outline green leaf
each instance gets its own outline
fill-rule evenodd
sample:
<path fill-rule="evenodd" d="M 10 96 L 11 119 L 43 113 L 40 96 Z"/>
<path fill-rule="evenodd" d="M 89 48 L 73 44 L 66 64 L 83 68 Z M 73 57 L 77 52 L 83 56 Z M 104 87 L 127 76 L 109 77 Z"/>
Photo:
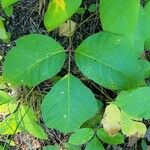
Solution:
<path fill-rule="evenodd" d="M 51 128 L 55 128 L 63 132 L 70 132 L 74 131 L 80 127 L 84 122 L 91 118 L 95 116 L 95 115 L 98 110 L 98 106 L 96 100 L 90 90 L 81 83 L 77 78 L 70 74 L 68 74 L 61 80 L 56 83 L 52 89 L 47 95 L 44 100 L 41 107 L 42 110 L 42 114 L 44 121 L 47 126 Z"/>
<path fill-rule="evenodd" d="M 10 108 L 12 114 L 11 114 L 5 119 L 1 122 L 0 123 L 0 134 L 4 135 L 7 134 L 14 134 L 18 132 L 26 132 L 26 131 L 36 137 L 40 139 L 46 139 L 48 138 L 46 134 L 42 128 L 35 122 L 37 122 L 37 118 L 34 113 L 32 109 L 26 106 L 21 105 L 15 112 L 16 113 L 12 113 L 12 109 L 13 109 L 14 112 L 14 105 L 15 105 L 16 108 L 18 106 L 14 104 L 12 105 L 10 105 L 12 108 L 9 107 L 9 110 Z M 6 111 L 5 113 L 7 113 Z M 1 104 L 0 106 L 1 107 Z M 1 108 L 0 109 L 1 111 Z"/>
<path fill-rule="evenodd" d="M 133 120 L 137 120 L 131 116 L 130 116 L 124 112 L 122 110 L 121 112 L 121 129 L 122 133 L 126 135 L 128 137 L 130 137 L 143 138 L 145 134 L 147 129 L 146 128 L 145 124 L 141 123 L 143 122 L 137 122 L 140 120 L 135 121 Z"/>
<path fill-rule="evenodd" d="M 47 10 L 45 14 L 44 21 L 45 27 L 46 27 L 48 31 L 53 30 L 55 28 L 56 28 L 63 23 L 68 19 L 78 10 L 80 6 L 82 1 L 80 0 L 71 1 L 69 0 L 53 0 L 49 2 L 48 10 Z"/>
<path fill-rule="evenodd" d="M 7 40 L 8 38 L 7 33 L 2 20 L 0 18 L 0 39 L 3 40 Z"/>
<path fill-rule="evenodd" d="M 1 0 L 2 8 L 6 8 L 12 5 L 18 1 L 19 0 Z"/>
<path fill-rule="evenodd" d="M 64 143 L 64 145 L 65 149 L 70 150 L 81 150 L 81 147 L 78 145 L 73 145 L 68 142 L 69 143 Z"/>
<path fill-rule="evenodd" d="M 83 74 L 89 78 L 93 80 L 99 84 L 107 88 L 115 90 L 129 89 L 134 87 L 138 87 L 140 85 L 145 83 L 144 78 L 144 76 L 141 70 L 141 68 L 138 62 L 132 47 L 132 44 L 125 38 L 121 36 L 116 35 L 109 33 L 103 32 L 101 32 L 91 36 L 81 43 L 81 45 L 76 49 L 75 53 L 75 57 L 77 65 Z"/>
<path fill-rule="evenodd" d="M 86 9 L 87 8 L 81 7 L 77 10 L 77 12 L 75 13 L 82 15 L 85 13 Z"/>
<path fill-rule="evenodd" d="M 123 94 L 119 95 L 118 96 L 116 99 L 115 104 L 119 107 L 125 112 L 132 116 L 138 117 L 141 118 L 150 119 L 150 95 L 149 97 L 150 91 L 150 87 L 140 87 L 140 88 L 127 92 Z"/>
<path fill-rule="evenodd" d="M 5 114 L 3 115 L 7 114 L 10 114 L 14 112 L 17 107 L 17 105 L 14 101 L 10 101 L 10 103 L 8 100 L 8 103 L 1 104 L 0 107 L 0 113 Z"/>
<path fill-rule="evenodd" d="M 101 112 L 99 112 L 96 114 L 97 115 L 87 121 L 82 125 L 82 128 L 90 128 L 94 129 L 98 127 L 100 122 L 101 122 L 102 116 Z"/>
<path fill-rule="evenodd" d="M 103 146 L 97 137 L 94 137 L 86 146 L 85 150 L 105 150 Z"/>
<path fill-rule="evenodd" d="M 116 34 L 127 35 L 133 32 L 134 29 L 137 23 L 138 16 L 140 5 L 140 0 L 105 0 L 101 0 L 100 3 L 100 14 L 102 26 L 104 31 L 106 31 L 111 32 Z"/>
<path fill-rule="evenodd" d="M 4 147 L 2 146 L 0 146 L 0 150 L 4 150 Z"/>
<path fill-rule="evenodd" d="M 63 48 L 56 41 L 49 37 L 44 35 L 35 34 L 31 34 L 18 39 L 16 42 L 16 47 L 12 48 L 8 54 L 7 54 L 3 69 L 3 76 L 6 81 L 19 85 L 24 85 L 33 86 L 55 75 L 61 68 L 62 67 L 65 60 L 65 52 Z"/>
<path fill-rule="evenodd" d="M 103 142 L 113 145 L 120 144 L 124 143 L 124 139 L 123 135 L 119 133 L 114 136 L 109 136 L 105 131 L 103 128 L 100 128 L 97 132 L 98 139 L 99 137 Z"/>
<path fill-rule="evenodd" d="M 5 14 L 9 17 L 13 14 L 13 7 L 11 6 L 7 7 L 4 9 Z"/>
<path fill-rule="evenodd" d="M 12 99 L 13 101 L 13 98 L 5 92 L 0 90 L 0 105 L 11 102 Z"/>
<path fill-rule="evenodd" d="M 135 55 L 137 52 L 137 54 L 138 59 L 144 50 L 144 44 L 146 39 L 147 31 L 145 30 L 147 25 L 145 23 L 145 19 L 146 15 L 144 10 L 142 6 L 141 5 L 139 12 L 139 14 L 137 24 L 132 34 L 131 35 L 130 37 L 129 35 L 130 40 L 133 41 L 133 47 L 135 50 Z"/>
<path fill-rule="evenodd" d="M 150 77 L 150 62 L 146 60 L 140 60 L 139 62 L 141 66 L 142 70 L 144 73 L 145 78 L 146 78 Z"/>
<path fill-rule="evenodd" d="M 69 143 L 73 144 L 74 145 L 81 145 L 87 143 L 89 140 L 90 142 L 90 140 L 94 135 L 94 130 L 90 128 L 80 128 L 82 129 L 77 129 L 79 130 L 75 131 L 75 133 L 71 135 L 69 139 Z"/>
<path fill-rule="evenodd" d="M 7 135 L 15 134 L 21 131 L 19 128 L 18 123 L 19 121 L 15 114 L 12 114 L 9 116 L 1 122 L 0 123 L 0 134 L 2 135 L 6 135 L 9 134 Z"/>
<path fill-rule="evenodd" d="M 16 114 L 17 118 L 19 118 L 20 124 L 19 128 L 23 131 L 27 131 L 28 132 L 34 136 L 40 139 L 48 139 L 47 135 L 46 134 L 42 128 L 35 122 L 37 122 L 37 118 L 34 113 L 32 109 L 27 107 L 28 106 L 21 106 Z"/>
<path fill-rule="evenodd" d="M 150 24 L 150 1 L 148 1 L 147 4 L 146 4 L 144 9 L 146 14 L 145 19 L 146 23 L 145 21 L 146 27 L 144 27 L 146 32 L 148 33 L 145 35 L 147 35 L 145 43 L 145 48 L 149 50 L 150 48 L 150 32 L 149 28 Z"/>
<path fill-rule="evenodd" d="M 93 4 L 89 6 L 91 7 L 88 8 L 88 11 L 92 12 L 96 12 L 97 10 L 97 4 Z"/>

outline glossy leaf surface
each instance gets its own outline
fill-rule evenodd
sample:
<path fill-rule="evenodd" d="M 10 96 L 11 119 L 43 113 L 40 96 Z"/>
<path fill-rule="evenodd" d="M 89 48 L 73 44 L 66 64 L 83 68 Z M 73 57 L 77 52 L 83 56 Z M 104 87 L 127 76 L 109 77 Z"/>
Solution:
<path fill-rule="evenodd" d="M 140 0 L 105 0 L 101 0 L 100 3 L 100 16 L 102 24 L 103 30 L 106 31 L 111 32 L 116 34 L 127 35 L 128 35 L 133 32 L 134 29 L 137 23 L 139 10 L 140 6 Z"/>
<path fill-rule="evenodd" d="M 115 104 L 119 107 L 125 112 L 132 116 L 141 118 L 150 119 L 150 95 L 149 97 L 150 91 L 150 87 L 142 87 L 140 88 L 126 92 L 126 93 L 118 95 L 118 97 L 116 99 Z"/>
<path fill-rule="evenodd" d="M 94 130 L 89 128 L 81 128 L 83 129 L 78 129 L 76 132 L 71 135 L 69 139 L 69 143 L 73 144 L 74 145 L 80 145 L 84 144 L 90 140 L 90 138 L 91 140 L 94 135 Z"/>
<path fill-rule="evenodd" d="M 68 0 L 53 0 L 49 2 L 48 10 L 47 10 L 45 14 L 44 21 L 45 26 L 47 29 L 49 31 L 54 29 L 60 25 L 72 16 L 78 9 L 81 4 L 82 1 L 80 0 L 72 0 L 74 1 Z"/>
<path fill-rule="evenodd" d="M 124 38 L 120 36 L 109 33 L 103 32 L 101 32 L 91 36 L 81 43 L 81 45 L 76 49 L 75 53 L 75 57 L 77 65 L 83 74 L 89 78 L 93 80 L 99 84 L 107 88 L 115 90 L 129 89 L 134 87 L 138 87 L 139 85 L 144 84 L 144 76 L 140 66 L 137 60 L 138 59 L 135 54 L 133 50 L 132 45 L 129 41 Z"/>
<path fill-rule="evenodd" d="M 60 71 L 60 70 L 64 63 L 65 59 L 65 54 L 64 50 L 56 41 L 49 37 L 44 35 L 35 34 L 31 34 L 18 39 L 16 42 L 16 47 L 12 48 L 8 54 L 7 53 L 5 64 L 4 62 L 3 73 L 4 79 L 9 82 L 12 83 L 19 85 L 24 85 L 33 86 L 53 76 Z"/>
<path fill-rule="evenodd" d="M 95 116 L 95 115 L 98 110 L 98 106 L 96 100 L 90 90 L 81 83 L 79 79 L 70 74 L 68 74 L 61 80 L 56 83 L 52 89 L 47 95 L 44 100 L 41 107 L 42 111 L 42 115 L 45 123 L 48 127 L 57 129 L 63 132 L 70 132 L 74 131 L 80 127 L 84 122 L 91 118 Z"/>

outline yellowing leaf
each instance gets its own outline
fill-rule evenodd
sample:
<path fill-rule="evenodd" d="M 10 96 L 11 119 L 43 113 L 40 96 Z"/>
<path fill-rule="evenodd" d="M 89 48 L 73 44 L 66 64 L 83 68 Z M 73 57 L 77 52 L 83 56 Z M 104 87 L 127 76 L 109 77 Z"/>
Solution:
<path fill-rule="evenodd" d="M 63 36 L 68 37 L 72 35 L 74 30 L 75 30 L 77 24 L 74 22 L 70 20 L 69 19 L 66 23 L 62 24 L 59 28 L 59 36 Z"/>
<path fill-rule="evenodd" d="M 50 31 L 56 28 L 63 23 L 73 15 L 79 8 L 82 2 L 81 0 L 51 0 L 50 2 L 47 10 L 44 17 L 44 23 L 47 30 Z"/>
<path fill-rule="evenodd" d="M 134 121 L 134 118 L 125 113 L 126 112 L 121 111 L 121 129 L 122 131 L 126 136 L 131 137 L 133 136 L 137 138 L 141 138 L 144 137 L 144 136 L 146 132 L 146 128 L 145 124 L 141 123 L 143 122 Z"/>
<path fill-rule="evenodd" d="M 103 124 L 103 127 L 106 132 L 111 136 L 113 136 L 119 132 L 121 128 L 121 113 L 119 109 L 116 105 L 112 104 L 108 105 L 110 106 L 107 106 L 105 112 L 101 123 Z"/>
<path fill-rule="evenodd" d="M 59 7 L 57 8 L 61 8 L 63 11 L 65 8 L 65 4 L 64 0 L 57 0 L 53 1 L 57 3 L 55 4 Z"/>
<path fill-rule="evenodd" d="M 18 120 L 17 122 L 18 118 L 15 118 L 17 117 L 13 114 L 12 114 L 9 116 L 1 122 L 0 123 L 0 134 L 4 135 L 7 134 L 13 134 L 17 133 L 21 131 L 18 127 Z"/>
<path fill-rule="evenodd" d="M 4 115 L 12 113 L 15 109 L 16 109 L 17 105 L 16 103 L 10 103 L 12 102 L 8 103 L 5 104 L 1 105 L 0 106 L 0 114 L 4 114 Z"/>

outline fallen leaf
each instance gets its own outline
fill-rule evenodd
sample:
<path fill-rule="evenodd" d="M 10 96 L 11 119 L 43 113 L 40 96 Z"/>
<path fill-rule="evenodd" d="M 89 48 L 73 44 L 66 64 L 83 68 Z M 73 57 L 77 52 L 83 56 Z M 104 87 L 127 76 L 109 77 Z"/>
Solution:
<path fill-rule="evenodd" d="M 73 34 L 77 24 L 71 20 L 66 21 L 68 22 L 62 24 L 59 28 L 59 36 L 62 36 L 69 37 Z"/>

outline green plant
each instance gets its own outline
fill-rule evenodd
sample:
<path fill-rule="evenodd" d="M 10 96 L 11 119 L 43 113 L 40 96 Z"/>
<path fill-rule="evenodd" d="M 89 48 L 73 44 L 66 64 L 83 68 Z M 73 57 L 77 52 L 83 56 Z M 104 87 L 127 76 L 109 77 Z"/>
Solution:
<path fill-rule="evenodd" d="M 15 134 L 22 131 L 23 132 L 28 132 L 32 134 L 36 137 L 42 139 L 47 139 L 47 136 L 44 131 L 36 122 L 38 121 L 36 116 L 33 111 L 32 108 L 30 108 L 22 104 L 20 104 L 13 98 L 6 93 L 2 91 L 0 91 L 0 114 L 3 115 L 4 118 L 3 121 L 0 122 L 0 134 L 3 135 L 11 134 Z"/>
<path fill-rule="evenodd" d="M 0 7 L 2 7 L 2 9 L 5 13 L 6 15 L 10 17 L 12 15 L 13 11 L 13 6 L 12 5 L 16 3 L 18 0 L 0 0 Z M 9 42 L 9 33 L 7 33 L 3 22 L 4 20 L 4 18 L 0 17 L 0 39 L 7 42 L 8 40 Z"/>
<path fill-rule="evenodd" d="M 42 116 L 45 123 L 48 127 L 57 129 L 65 133 L 74 132 L 69 139 L 69 144 L 76 145 L 87 144 L 86 150 L 90 150 L 92 146 L 96 150 L 104 148 L 100 140 L 105 143 L 112 144 L 120 144 L 124 142 L 124 135 L 130 137 L 143 138 L 146 131 L 146 126 L 142 123 L 142 119 L 150 119 L 150 113 L 149 106 L 150 96 L 149 98 L 150 88 L 144 79 L 150 77 L 150 63 L 146 60 L 140 57 L 145 48 L 149 49 L 150 41 L 150 32 L 149 28 L 150 20 L 150 0 L 143 9 L 139 0 L 120 0 L 110 0 L 109 2 L 106 0 L 101 0 L 100 7 L 100 14 L 103 31 L 92 35 L 82 42 L 75 51 L 75 60 L 79 69 L 87 78 L 91 79 L 105 88 L 116 91 L 118 95 L 116 99 L 107 106 L 102 120 L 103 128 L 80 128 L 86 121 L 94 117 L 100 109 L 97 101 L 91 91 L 76 77 L 71 74 L 70 70 L 72 69 L 70 65 L 71 51 L 69 51 L 68 64 L 68 74 L 56 83 L 45 97 L 41 106 Z M 44 35 L 32 34 L 19 38 L 16 42 L 16 46 L 12 48 L 6 57 L 3 69 L 3 76 L 6 81 L 16 85 L 26 85 L 30 87 L 38 84 L 47 79 L 52 78 L 55 74 L 59 72 L 64 63 L 66 58 L 64 49 L 53 39 Z M 44 19 L 45 25 L 49 31 L 57 27 L 69 18 L 79 8 L 81 1 L 76 0 L 73 9 L 71 8 L 72 2 L 69 0 L 54 0 L 50 3 Z M 53 149 L 57 149 L 57 147 L 53 147 Z"/>
<path fill-rule="evenodd" d="M 11 6 L 17 2 L 19 1 L 17 0 L 0 0 L 0 2 L 2 9 L 3 9 L 7 16 L 11 16 L 13 12 L 13 6 Z"/>

